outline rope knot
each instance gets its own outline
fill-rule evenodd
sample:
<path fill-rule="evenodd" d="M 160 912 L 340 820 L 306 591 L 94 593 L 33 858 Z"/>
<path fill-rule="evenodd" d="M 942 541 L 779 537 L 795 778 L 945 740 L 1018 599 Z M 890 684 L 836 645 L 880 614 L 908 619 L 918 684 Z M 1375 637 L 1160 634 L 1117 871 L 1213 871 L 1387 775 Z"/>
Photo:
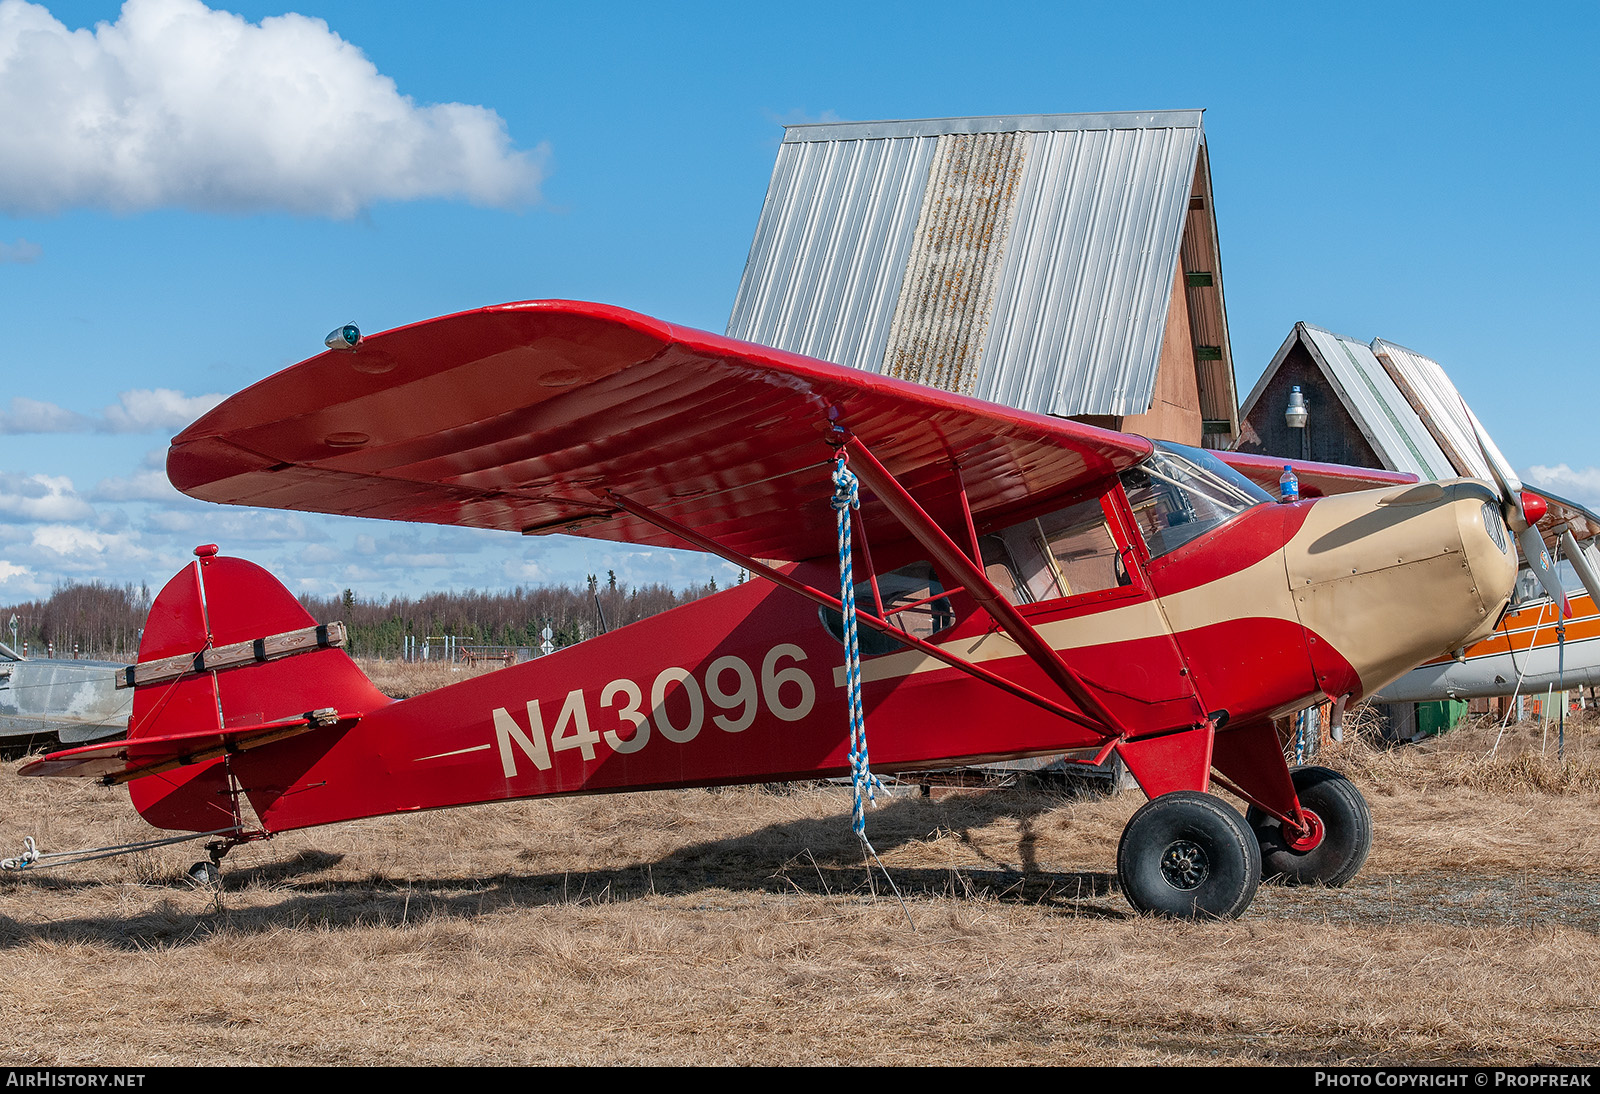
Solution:
<path fill-rule="evenodd" d="M 859 509 L 859 483 L 856 475 L 849 469 L 846 456 L 841 452 L 838 456 L 836 465 L 832 477 L 836 489 L 830 503 L 836 511 L 843 512 L 853 509 Z M 848 549 L 848 529 L 844 532 L 846 549 Z"/>

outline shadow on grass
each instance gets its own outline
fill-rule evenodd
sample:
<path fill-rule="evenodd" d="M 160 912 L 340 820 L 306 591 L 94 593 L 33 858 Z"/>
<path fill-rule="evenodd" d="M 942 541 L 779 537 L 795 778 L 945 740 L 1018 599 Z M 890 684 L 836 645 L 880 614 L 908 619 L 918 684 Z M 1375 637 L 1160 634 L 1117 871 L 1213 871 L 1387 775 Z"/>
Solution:
<path fill-rule="evenodd" d="M 287 928 L 328 929 L 405 925 L 426 918 L 474 918 L 512 908 L 584 903 L 601 904 L 698 893 L 741 892 L 889 901 L 894 899 L 879 869 L 868 873 L 861 847 L 844 817 L 802 819 L 769 825 L 739 836 L 685 846 L 657 860 L 618 867 L 559 873 L 506 873 L 478 878 L 428 878 L 376 874 L 358 881 L 316 878 L 317 874 L 341 863 L 343 855 L 304 851 L 289 859 L 225 873 L 220 890 L 198 890 L 186 880 L 165 881 L 173 896 L 156 898 L 154 908 L 128 916 L 83 916 L 27 924 L 0 916 L 0 948 L 18 948 L 41 942 L 89 944 L 129 950 L 187 945 L 221 931 L 256 933 Z M 1035 905 L 1068 917 L 1123 918 L 1132 914 L 1117 898 L 1113 872 L 1058 872 L 1041 869 L 1033 857 L 1035 819 L 1061 803 L 1059 799 L 1036 794 L 995 793 L 939 803 L 917 798 L 896 798 L 870 813 L 868 835 L 879 855 L 947 834 L 968 843 L 970 832 L 1002 818 L 1016 819 L 1021 829 L 1015 864 L 995 861 L 983 866 L 891 866 L 893 882 L 906 901 L 947 897 Z M 249 907 L 229 907 L 229 894 L 266 886 L 277 899 Z M 60 891 L 91 888 L 104 882 L 30 878 L 27 883 Z M 198 912 L 193 909 L 197 893 L 210 893 L 211 907 Z"/>

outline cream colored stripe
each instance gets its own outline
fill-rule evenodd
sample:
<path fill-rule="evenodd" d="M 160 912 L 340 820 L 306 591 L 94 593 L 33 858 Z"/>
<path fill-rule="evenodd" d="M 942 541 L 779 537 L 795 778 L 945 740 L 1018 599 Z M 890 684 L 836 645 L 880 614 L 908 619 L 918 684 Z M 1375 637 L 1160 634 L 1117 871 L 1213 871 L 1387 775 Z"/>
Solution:
<path fill-rule="evenodd" d="M 1173 631 L 1181 632 L 1236 619 L 1273 618 L 1298 623 L 1287 585 L 1281 550 L 1245 569 L 1198 587 L 1162 598 L 1161 602 L 1144 601 L 1081 617 L 1058 620 L 1036 628 L 1052 649 L 1065 650 L 1127 642 L 1168 633 L 1166 621 L 1170 619 Z M 906 677 L 950 667 L 932 656 L 911 650 L 862 662 L 862 683 Z M 990 632 L 939 645 L 941 649 L 978 664 L 1022 655 L 1019 647 L 1004 633 Z M 846 673 L 842 666 L 834 670 L 835 685 L 843 688 Z"/>
<path fill-rule="evenodd" d="M 416 758 L 413 762 L 421 762 L 429 760 L 443 758 L 487 750 L 492 747 L 489 743 L 448 752 Z"/>

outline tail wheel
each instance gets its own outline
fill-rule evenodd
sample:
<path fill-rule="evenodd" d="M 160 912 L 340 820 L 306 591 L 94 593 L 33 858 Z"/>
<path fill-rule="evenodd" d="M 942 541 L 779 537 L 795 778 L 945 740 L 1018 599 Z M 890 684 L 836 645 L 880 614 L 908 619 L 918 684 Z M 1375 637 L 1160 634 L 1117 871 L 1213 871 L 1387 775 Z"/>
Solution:
<path fill-rule="evenodd" d="M 1372 824 L 1368 805 L 1350 779 L 1325 767 L 1297 767 L 1290 772 L 1301 806 L 1313 814 L 1322 829 L 1321 839 L 1308 850 L 1298 849 L 1295 841 L 1287 837 L 1277 819 L 1252 806 L 1246 817 L 1259 842 L 1264 877 L 1284 884 L 1342 886 L 1355 877 L 1367 858 L 1372 842 Z"/>
<path fill-rule="evenodd" d="M 1134 814 L 1125 828 L 1119 844 L 1117 862 L 1119 880 L 1124 895 L 1138 911 L 1174 918 L 1236 918 L 1249 906 L 1261 876 L 1261 861 L 1258 841 L 1238 813 L 1211 794 L 1179 790 L 1150 800 Z"/>
<path fill-rule="evenodd" d="M 191 865 L 187 871 L 187 876 L 191 882 L 198 887 L 205 888 L 213 888 L 221 885 L 222 873 L 218 865 L 209 861 L 198 861 Z"/>

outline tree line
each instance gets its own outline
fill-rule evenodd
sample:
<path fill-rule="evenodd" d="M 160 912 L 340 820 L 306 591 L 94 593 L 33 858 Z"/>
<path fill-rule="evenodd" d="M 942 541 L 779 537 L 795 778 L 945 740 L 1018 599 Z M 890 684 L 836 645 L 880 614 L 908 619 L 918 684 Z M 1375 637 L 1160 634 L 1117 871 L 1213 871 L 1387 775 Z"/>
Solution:
<path fill-rule="evenodd" d="M 676 591 L 660 583 L 630 587 L 620 584 L 613 570 L 603 577 L 590 574 L 586 589 L 563 586 L 517 587 L 508 592 L 479 591 L 432 593 L 420 597 L 362 598 L 351 589 L 330 597 L 300 596 L 299 601 L 318 623 L 345 622 L 352 655 L 397 658 L 405 652 L 409 635 L 418 647 L 425 639 L 452 636 L 458 644 L 538 648 L 546 626 L 552 631 L 552 644 L 558 648 L 676 607 L 717 590 L 716 581 Z M 0 607 L 0 640 L 13 645 L 12 618 L 17 621 L 15 648 L 32 656 L 80 657 L 130 662 L 136 660 L 139 636 L 150 608 L 151 593 L 147 585 L 112 585 L 96 581 L 61 586 L 47 598 Z"/>

